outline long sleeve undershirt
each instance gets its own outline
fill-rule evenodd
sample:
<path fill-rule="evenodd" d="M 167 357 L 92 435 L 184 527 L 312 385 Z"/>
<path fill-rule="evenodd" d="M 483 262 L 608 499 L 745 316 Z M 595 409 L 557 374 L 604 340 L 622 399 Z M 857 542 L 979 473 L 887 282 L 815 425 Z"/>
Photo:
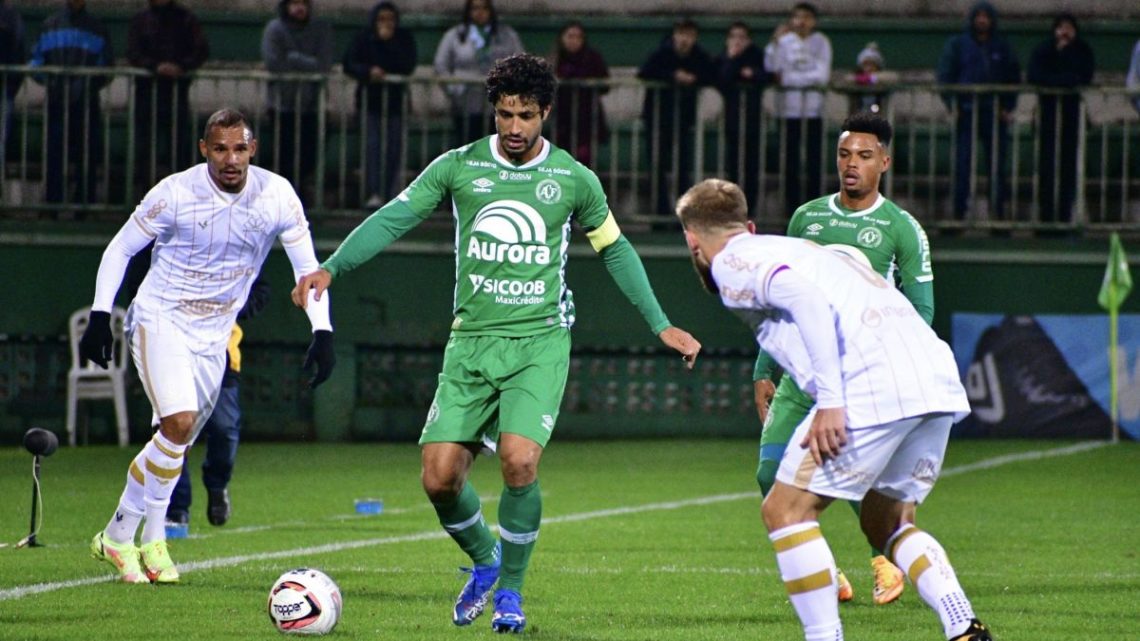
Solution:
<path fill-rule="evenodd" d="M 599 252 L 609 273 L 622 292 L 638 310 L 649 325 L 655 335 L 671 326 L 653 292 L 642 262 L 633 247 L 624 236 L 620 236 L 616 241 L 604 248 Z"/>

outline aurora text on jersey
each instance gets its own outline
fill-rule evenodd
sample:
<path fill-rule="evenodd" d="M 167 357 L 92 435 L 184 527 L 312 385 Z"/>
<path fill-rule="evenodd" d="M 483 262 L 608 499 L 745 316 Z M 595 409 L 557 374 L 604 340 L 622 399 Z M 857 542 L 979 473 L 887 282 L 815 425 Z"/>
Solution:
<path fill-rule="evenodd" d="M 357 228 L 322 267 L 335 276 L 361 264 L 430 215 L 444 198 L 449 196 L 456 229 L 456 276 L 452 330 L 458 333 L 509 336 L 526 336 L 556 328 L 570 328 L 575 320 L 574 298 L 564 279 L 572 217 L 578 221 L 624 291 L 638 307 L 656 334 L 669 325 L 651 292 L 643 267 L 613 220 L 600 182 L 592 171 L 546 140 L 535 159 L 517 166 L 501 155 L 495 134 L 446 153 L 435 159 L 406 190 Z"/>

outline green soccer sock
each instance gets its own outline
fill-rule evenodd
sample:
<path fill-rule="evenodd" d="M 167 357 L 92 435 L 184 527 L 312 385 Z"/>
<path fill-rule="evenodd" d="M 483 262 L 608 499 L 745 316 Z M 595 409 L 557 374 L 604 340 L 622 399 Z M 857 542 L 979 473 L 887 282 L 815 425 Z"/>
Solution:
<path fill-rule="evenodd" d="M 542 505 L 538 480 L 526 486 L 518 488 L 504 487 L 499 508 L 499 524 L 502 543 L 502 564 L 499 581 L 499 588 L 521 591 L 525 574 L 538 534 L 541 519 Z"/>
<path fill-rule="evenodd" d="M 482 514 L 480 501 L 471 483 L 466 483 L 461 491 L 452 502 L 433 504 L 441 524 L 458 545 L 477 565 L 493 565 L 496 541 L 486 524 Z"/>
<path fill-rule="evenodd" d="M 861 501 L 847 501 L 855 514 L 858 520 L 861 515 Z M 871 557 L 874 558 L 885 553 L 871 545 Z"/>

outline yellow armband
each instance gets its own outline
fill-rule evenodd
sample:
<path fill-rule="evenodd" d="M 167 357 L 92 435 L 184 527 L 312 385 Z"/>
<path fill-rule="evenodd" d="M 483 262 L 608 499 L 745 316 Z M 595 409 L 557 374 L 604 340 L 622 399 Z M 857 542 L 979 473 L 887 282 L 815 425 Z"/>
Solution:
<path fill-rule="evenodd" d="M 595 252 L 600 252 L 607 247 L 617 241 L 621 234 L 621 231 L 611 210 L 603 223 L 592 231 L 587 232 L 587 237 Z"/>

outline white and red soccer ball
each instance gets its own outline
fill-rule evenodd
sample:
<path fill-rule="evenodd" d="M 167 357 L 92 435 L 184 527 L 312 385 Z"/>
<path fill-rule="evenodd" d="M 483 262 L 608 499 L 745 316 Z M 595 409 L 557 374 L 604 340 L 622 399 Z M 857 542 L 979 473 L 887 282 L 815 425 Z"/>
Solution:
<path fill-rule="evenodd" d="M 323 635 L 333 630 L 339 620 L 342 609 L 342 597 L 338 586 L 330 577 L 317 569 L 299 568 L 284 573 L 276 581 L 270 591 L 268 602 L 268 614 L 276 628 L 282 633 L 289 634 Z"/>

